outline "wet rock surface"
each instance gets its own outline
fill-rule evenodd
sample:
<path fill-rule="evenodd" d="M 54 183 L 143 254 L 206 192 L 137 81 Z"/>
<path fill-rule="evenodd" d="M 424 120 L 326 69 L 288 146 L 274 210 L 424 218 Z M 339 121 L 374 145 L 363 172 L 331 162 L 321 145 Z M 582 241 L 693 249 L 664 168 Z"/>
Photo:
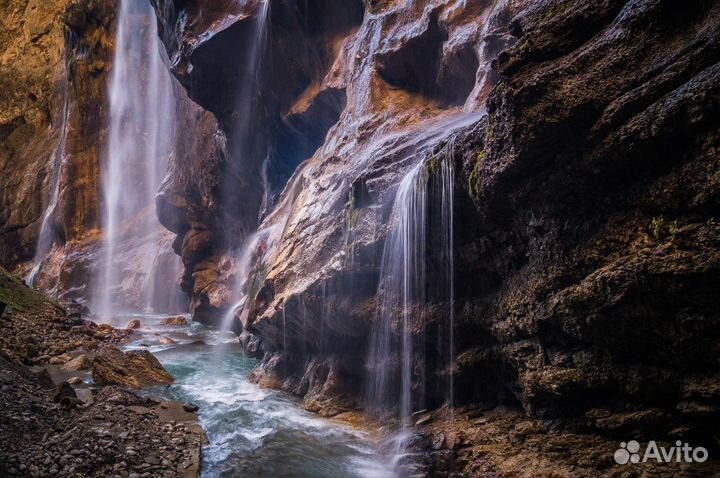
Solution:
<path fill-rule="evenodd" d="M 474 15 L 456 14 L 448 2 L 425 2 L 426 9 L 411 9 L 415 2 L 368 2 L 363 22 L 348 32 L 320 78 L 293 102 L 286 119 L 302 124 L 303 115 L 313 116 L 336 90 L 343 90 L 343 108 L 320 150 L 297 171 L 273 211 L 260 225 L 268 232 L 255 257 L 262 257 L 251 276 L 247 329 L 261 338 L 252 347 L 265 356 L 253 380 L 304 396 L 307 407 L 329 414 L 359 406 L 372 319 L 389 209 L 396 186 L 417 154 L 450 153 L 456 165 L 456 362 L 447 368 L 434 355 L 443 304 L 423 305 L 412 328 L 415 348 L 429 351 L 412 365 L 425 373 L 425 383 L 455 382 L 456 405 L 489 403 L 506 407 L 509 414 L 474 424 L 466 442 L 449 437 L 450 429 L 419 444 L 441 462 L 444 454 L 459 461 L 435 467 L 436 477 L 460 470 L 481 476 L 565 476 L 663 476 L 663 468 L 622 470 L 612 466 L 613 443 L 633 438 L 671 442 L 676 436 L 716 451 L 718 348 L 718 209 L 718 9 L 717 2 L 675 3 L 656 0 L 590 2 L 499 2 L 494 10 L 482 2 L 462 2 Z M 463 126 L 453 141 L 432 136 L 434 118 L 444 132 L 459 100 L 454 93 L 466 95 L 464 111 L 487 111 L 488 117 Z M 188 65 L 201 49 L 209 56 L 232 36 L 217 35 L 205 45 L 170 33 L 165 45 Z M 215 252 L 198 277 L 206 284 L 232 284 L 232 270 Z M 576 445 L 556 469 L 539 456 L 564 440 Z M 213 99 L 197 81 L 188 87 L 212 109 Z M 468 45 L 484 41 L 478 64 L 467 58 Z M 429 408 L 440 406 L 443 394 L 427 389 Z M 512 436 L 513 451 L 506 454 L 492 444 Z M 677 473 L 700 476 L 714 468 L 710 465 Z M 418 138 L 428 138 L 429 152 L 417 147 Z M 188 244 L 208 239 L 197 231 Z M 199 61 L 189 76 L 204 74 Z M 474 85 L 470 86 L 465 69 L 473 70 Z M 225 303 L 217 293 L 212 306 Z"/>
<path fill-rule="evenodd" d="M 5 174 L 0 187 L 2 199 L 0 210 L 0 265 L 10 269 L 33 258 L 45 211 L 51 202 L 52 183 L 58 183 L 58 202 L 51 212 L 48 223 L 53 244 L 62 245 L 69 241 L 78 240 L 96 225 L 98 205 L 99 157 L 102 145 L 108 67 L 113 45 L 112 33 L 116 1 L 107 2 L 58 0 L 45 2 L 5 2 L 1 7 L 2 25 L 0 39 L 2 44 L 0 85 L 6 93 L 0 99 L 0 143 L 0 163 Z M 65 152 L 59 153 L 60 143 L 65 145 Z"/>
<path fill-rule="evenodd" d="M 187 318 L 183 316 L 177 316 L 173 317 L 168 317 L 161 320 L 160 323 L 162 325 L 181 326 L 185 326 L 189 323 L 188 322 Z"/>
<path fill-rule="evenodd" d="M 199 169 L 214 189 L 200 195 L 179 190 L 160 196 L 163 223 L 178 235 L 177 248 L 185 263 L 184 289 L 193 295 L 191 308 L 194 319 L 215 324 L 233 303 L 232 290 L 237 269 L 233 257 L 278 197 L 292 171 L 326 144 L 332 145 L 305 167 L 286 188 L 284 201 L 290 209 L 295 193 L 303 193 L 296 208 L 296 222 L 314 226 L 301 234 L 298 227 L 288 234 L 308 246 L 307 255 L 290 258 L 303 263 L 298 277 L 283 277 L 282 282 L 317 280 L 312 264 L 342 252 L 337 240 L 345 223 L 343 207 L 352 189 L 362 190 L 364 175 L 379 180 L 372 197 L 383 196 L 408 164 L 403 164 L 403 153 L 422 146 L 407 138 L 425 136 L 425 127 L 432 129 L 455 115 L 479 110 L 489 90 L 489 65 L 476 60 L 473 49 L 485 50 L 485 40 L 492 38 L 492 49 L 511 41 L 502 17 L 513 8 L 504 4 L 495 10 L 489 2 L 477 0 L 459 3 L 448 1 L 413 2 L 372 5 L 357 1 L 276 2 L 262 26 L 263 2 L 204 2 L 194 5 L 168 0 L 153 1 L 159 17 L 161 36 L 173 64 L 173 72 L 192 98 L 217 116 L 225 145 L 220 160 L 217 154 L 204 155 L 205 167 L 199 166 L 200 157 L 180 164 L 165 178 L 169 185 Z M 244 140 L 238 126 L 249 122 L 269 134 Z M 258 70 L 247 77 L 246 68 L 255 49 L 259 49 Z M 276 206 L 270 223 L 280 228 L 287 213 Z M 418 67 L 408 79 L 396 73 L 406 64 Z M 323 201 L 330 210 L 322 212 L 322 222 L 315 219 Z M 263 29 L 273 33 L 264 40 L 253 36 Z M 485 31 L 479 27 L 487 19 L 492 25 Z M 340 156 L 351 159 L 352 166 L 337 160 Z M 401 164 L 387 168 L 394 160 Z"/>

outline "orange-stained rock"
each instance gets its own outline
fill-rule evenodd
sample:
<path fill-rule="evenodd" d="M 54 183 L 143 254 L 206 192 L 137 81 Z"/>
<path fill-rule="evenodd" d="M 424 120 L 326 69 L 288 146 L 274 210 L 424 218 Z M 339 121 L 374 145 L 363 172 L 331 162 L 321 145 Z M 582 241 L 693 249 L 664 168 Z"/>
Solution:
<path fill-rule="evenodd" d="M 162 325 L 181 326 L 184 326 L 188 324 L 186 317 L 182 316 L 177 316 L 173 317 L 168 317 L 161 320 L 160 323 Z"/>
<path fill-rule="evenodd" d="M 162 366 L 155 356 L 146 350 L 131 351 L 124 353 L 113 346 L 107 346 L 97 353 L 92 366 L 92 376 L 95 383 L 102 385 L 119 385 L 134 388 L 141 388 L 146 385 L 171 383 L 175 380 Z"/>

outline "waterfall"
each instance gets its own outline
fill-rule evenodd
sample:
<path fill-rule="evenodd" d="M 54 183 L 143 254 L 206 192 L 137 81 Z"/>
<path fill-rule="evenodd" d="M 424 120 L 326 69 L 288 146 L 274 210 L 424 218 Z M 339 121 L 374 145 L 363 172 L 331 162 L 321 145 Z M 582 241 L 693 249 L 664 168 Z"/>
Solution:
<path fill-rule="evenodd" d="M 57 239 L 57 233 L 53 224 L 60 194 L 60 185 L 62 174 L 62 169 L 67 157 L 66 146 L 68 131 L 68 124 L 70 113 L 70 80 L 66 73 L 63 83 L 63 104 L 60 121 L 60 137 L 58 145 L 53 153 L 49 201 L 47 206 L 44 210 L 33 262 L 33 266 L 25 280 L 31 287 L 35 287 L 45 259 L 51 251 Z M 74 52 L 77 40 L 74 33 L 67 28 L 65 40 L 68 52 Z M 69 60 L 66 53 L 65 65 Z"/>
<path fill-rule="evenodd" d="M 259 4 L 253 28 L 253 32 L 249 46 L 248 61 L 241 75 L 237 99 L 235 133 L 238 153 L 242 157 L 252 153 L 252 142 L 257 139 L 257 132 L 254 128 L 255 122 L 254 108 L 261 64 L 261 60 L 265 52 L 266 46 L 266 36 L 268 29 L 268 17 L 270 6 L 270 0 L 264 0 Z M 261 175 L 265 174 L 267 165 L 263 163 Z"/>
<path fill-rule="evenodd" d="M 403 457 L 407 433 L 414 411 L 425 408 L 429 372 L 427 362 L 426 337 L 419 333 L 425 320 L 422 313 L 433 300 L 447 305 L 441 314 L 446 318 L 437 324 L 436 368 L 444 369 L 449 377 L 443 393 L 446 404 L 453 405 L 454 391 L 450 377 L 454 354 L 454 268 L 453 253 L 454 159 L 452 154 L 453 142 L 451 138 L 440 152 L 416 163 L 399 183 L 390 217 L 395 226 L 385 239 L 381 265 L 376 312 L 371 338 L 368 360 L 368 379 L 366 399 L 369 412 L 381 416 L 394 411 L 400 428 L 394 451 L 396 458 Z"/>
<path fill-rule="evenodd" d="M 235 275 L 235 282 L 233 286 L 233 291 L 235 303 L 227 311 L 221 321 L 220 328 L 226 331 L 239 331 L 240 327 L 236 319 L 241 312 L 246 303 L 250 285 L 248 281 L 253 268 L 253 260 L 259 245 L 265 238 L 263 231 L 259 231 L 250 235 L 246 240 L 238 256 Z"/>
<path fill-rule="evenodd" d="M 157 235 L 161 229 L 154 213 L 154 198 L 163 172 L 174 143 L 175 106 L 171 76 L 162 60 L 154 11 L 147 0 L 121 0 L 112 75 L 110 83 L 110 112 L 109 139 L 101 171 L 104 206 L 102 221 L 104 235 L 101 252 L 101 263 L 95 300 L 98 314 L 102 320 L 111 321 L 117 305 L 116 289 L 123 280 L 123 258 L 120 249 L 123 241 L 143 239 L 150 245 L 143 260 L 149 264 L 157 254 Z M 152 279 L 148 273 L 145 281 L 147 290 L 147 282 Z"/>
<path fill-rule="evenodd" d="M 446 344 L 447 350 L 445 361 L 447 365 L 447 401 L 451 411 L 454 404 L 454 382 L 452 378 L 455 358 L 455 318 L 454 243 L 454 184 L 455 180 L 454 171 L 455 157 L 454 159 L 455 137 L 452 136 L 441 153 L 439 177 L 436 188 L 435 197 L 440 197 L 440 234 L 441 238 L 440 249 L 441 267 L 444 266 L 445 288 L 439 293 L 447 299 L 447 322 L 446 326 L 447 336 Z M 440 343 L 438 348 L 442 350 L 443 343 Z"/>
<path fill-rule="evenodd" d="M 369 367 L 371 372 L 369 392 L 369 403 L 375 411 L 391 408 L 393 403 L 399 403 L 399 416 L 402 424 L 410 416 L 411 400 L 410 390 L 412 343 L 409 332 L 412 304 L 417 303 L 424 291 L 418 286 L 424 273 L 425 241 L 426 234 L 425 225 L 425 196 L 426 192 L 423 163 L 419 162 L 402 180 L 397 191 L 392 215 L 399 223 L 386 239 L 381 264 L 381 282 L 379 290 L 376 323 L 371 341 Z M 393 331 L 399 318 L 400 344 L 394 343 Z M 398 344 L 402 362 L 394 364 L 396 348 Z"/>
<path fill-rule="evenodd" d="M 156 256 L 152 258 L 150 272 L 146 279 L 143 299 L 144 311 L 149 312 L 182 313 L 187 311 L 188 301 L 186 294 L 182 291 L 179 281 L 183 273 L 182 261 L 172 248 L 173 236 L 168 236 L 165 240 L 161 241 L 156 248 Z M 168 288 L 168 284 L 174 284 L 173 287 Z"/>
<path fill-rule="evenodd" d="M 55 243 L 57 235 L 53 227 L 54 215 L 57 207 L 59 195 L 62 166 L 66 158 L 66 153 L 65 148 L 67 136 L 67 125 L 69 113 L 69 98 L 68 90 L 69 82 L 66 78 L 65 82 L 63 106 L 60 131 L 60 140 L 58 146 L 53 155 L 50 193 L 48 206 L 46 207 L 42 217 L 41 227 L 35 253 L 33 266 L 26 279 L 27 283 L 32 287 L 36 286 L 38 277 L 45 259 L 51 251 Z"/>
<path fill-rule="evenodd" d="M 249 47 L 248 63 L 245 67 L 239 86 L 235 131 L 239 156 L 243 158 L 253 154 L 252 142 L 256 132 L 253 128 L 253 110 L 262 58 L 265 53 L 270 1 L 266 0 L 259 3 Z M 254 261 L 258 246 L 262 243 L 268 251 L 267 242 L 274 242 L 274 233 L 276 229 L 271 227 L 253 232 L 246 237 L 237 255 L 235 278 L 232 289 L 234 303 L 222 317 L 220 326 L 222 330 L 240 331 L 242 328 L 236 319 L 241 315 L 246 304 L 251 287 L 249 282 L 250 276 L 255 270 Z M 262 214 L 270 208 L 268 176 L 269 157 L 263 159 L 260 175 L 264 190 L 263 198 L 258 215 Z"/>

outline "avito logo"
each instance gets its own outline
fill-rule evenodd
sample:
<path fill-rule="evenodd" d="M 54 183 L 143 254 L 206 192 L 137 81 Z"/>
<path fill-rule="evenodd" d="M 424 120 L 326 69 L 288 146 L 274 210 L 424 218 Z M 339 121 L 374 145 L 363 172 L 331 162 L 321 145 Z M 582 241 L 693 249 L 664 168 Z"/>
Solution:
<path fill-rule="evenodd" d="M 622 442 L 619 449 L 615 451 L 614 456 L 616 463 L 621 464 L 634 463 L 632 464 L 645 463 L 653 460 L 659 463 L 669 463 L 673 462 L 684 463 L 700 463 L 705 462 L 708 458 L 708 452 L 706 448 L 702 447 L 692 447 L 687 443 L 683 443 L 679 440 L 675 442 L 675 446 L 667 448 L 660 446 L 654 441 L 650 441 L 642 454 L 640 443 L 634 439 L 628 442 Z"/>

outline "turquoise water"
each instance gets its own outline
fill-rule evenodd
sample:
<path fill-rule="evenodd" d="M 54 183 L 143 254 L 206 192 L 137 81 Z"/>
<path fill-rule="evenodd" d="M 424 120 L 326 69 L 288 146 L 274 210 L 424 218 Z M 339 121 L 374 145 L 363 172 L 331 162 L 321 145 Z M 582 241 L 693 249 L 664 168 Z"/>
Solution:
<path fill-rule="evenodd" d="M 159 325 L 160 316 L 139 316 L 144 326 L 137 338 L 128 348 L 149 348 L 177 380 L 172 386 L 153 391 L 168 397 L 198 405 L 200 420 L 208 435 L 209 443 L 203 450 L 202 477 L 285 478 L 385 478 L 396 477 L 391 466 L 378 452 L 366 432 L 332 421 L 326 420 L 303 410 L 299 402 L 285 393 L 262 389 L 248 381 L 248 375 L 257 362 L 244 356 L 234 336 L 196 324 L 185 327 L 167 327 Z M 160 344 L 171 338 L 176 344 Z"/>

